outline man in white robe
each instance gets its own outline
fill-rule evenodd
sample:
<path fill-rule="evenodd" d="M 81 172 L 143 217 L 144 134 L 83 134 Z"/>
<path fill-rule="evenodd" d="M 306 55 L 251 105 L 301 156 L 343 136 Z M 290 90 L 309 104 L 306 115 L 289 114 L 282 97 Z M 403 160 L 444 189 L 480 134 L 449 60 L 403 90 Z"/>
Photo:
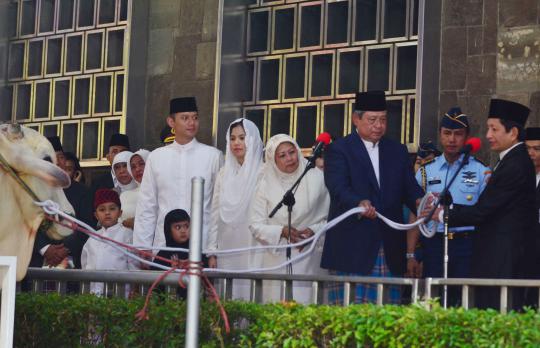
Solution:
<path fill-rule="evenodd" d="M 198 112 L 195 97 L 173 99 L 170 103 L 170 114 L 167 118 L 167 123 L 175 132 L 175 140 L 169 145 L 154 150 L 149 156 L 146 162 L 137 205 L 133 239 L 134 245 L 156 246 L 160 247 L 165 246 L 165 240 L 163 228 L 164 219 L 167 213 L 174 209 L 183 209 L 191 215 L 191 178 L 196 177 L 204 177 L 203 249 L 206 248 L 207 233 L 210 220 L 211 204 L 215 179 L 219 170 L 223 163 L 222 153 L 216 148 L 199 143 L 195 137 L 199 128 Z"/>

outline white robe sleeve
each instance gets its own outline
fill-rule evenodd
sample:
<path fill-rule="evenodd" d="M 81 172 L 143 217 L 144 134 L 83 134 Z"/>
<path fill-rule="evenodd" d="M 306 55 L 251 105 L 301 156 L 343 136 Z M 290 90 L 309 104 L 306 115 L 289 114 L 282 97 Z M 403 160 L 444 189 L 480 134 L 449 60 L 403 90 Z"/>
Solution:
<path fill-rule="evenodd" d="M 158 203 L 156 187 L 157 187 L 153 174 L 152 161 L 152 156 L 150 155 L 146 163 L 143 177 L 140 188 L 136 210 L 133 237 L 133 241 L 134 245 L 145 245 L 152 246 L 155 232 L 158 215 Z"/>
<path fill-rule="evenodd" d="M 216 179 L 213 192 L 210 227 L 208 235 L 207 250 L 214 251 L 218 249 L 218 231 L 220 223 L 220 216 L 219 212 L 221 184 L 222 179 L 223 175 L 221 171 L 220 171 Z"/>
<path fill-rule="evenodd" d="M 264 245 L 277 245 L 280 243 L 283 226 L 270 224 L 268 216 L 269 212 L 267 208 L 267 201 L 264 194 L 265 192 L 265 188 L 264 181 L 261 181 L 257 186 L 251 206 L 249 217 L 249 228 L 254 238 L 260 243 Z"/>

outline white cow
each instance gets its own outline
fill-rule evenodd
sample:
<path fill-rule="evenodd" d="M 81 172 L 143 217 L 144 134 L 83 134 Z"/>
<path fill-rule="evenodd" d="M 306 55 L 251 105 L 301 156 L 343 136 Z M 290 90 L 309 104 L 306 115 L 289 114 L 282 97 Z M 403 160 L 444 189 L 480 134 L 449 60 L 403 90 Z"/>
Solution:
<path fill-rule="evenodd" d="M 58 203 L 62 210 L 73 215 L 74 211 L 61 188 L 70 186 L 70 178 L 64 171 L 55 165 L 56 157 L 52 146 L 46 138 L 32 129 L 15 124 L 0 124 L 0 153 L 21 178 L 42 201 L 50 199 Z M 25 276 L 31 257 L 36 233 L 44 218 L 44 211 L 35 205 L 30 195 L 0 166 L 0 255 L 7 256 L 17 256 L 17 280 L 21 280 Z M 69 229 L 55 224 L 47 230 L 48 237 L 59 240 L 73 232 Z"/>

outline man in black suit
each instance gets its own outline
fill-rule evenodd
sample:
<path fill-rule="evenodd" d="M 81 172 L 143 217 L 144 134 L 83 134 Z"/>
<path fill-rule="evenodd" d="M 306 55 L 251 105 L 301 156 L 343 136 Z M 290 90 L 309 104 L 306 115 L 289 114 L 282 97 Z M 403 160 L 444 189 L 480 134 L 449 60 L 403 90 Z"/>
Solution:
<path fill-rule="evenodd" d="M 75 268 L 80 268 L 80 257 L 82 248 L 88 237 L 84 234 L 77 231 L 62 240 L 53 240 L 47 236 L 45 232 L 41 230 L 37 232 L 34 244 L 33 254 L 30 263 L 30 267 L 42 267 L 44 263 L 55 267 L 67 257 L 71 255 Z M 87 188 L 83 185 L 74 180 L 74 176 L 70 175 L 71 185 L 64 189 L 64 194 L 74 209 L 76 217 L 82 221 L 90 224 L 92 222 L 93 212 L 91 202 Z M 57 156 L 63 159 L 56 164 L 60 167 L 61 164 L 65 166 L 67 161 L 78 161 L 76 157 L 70 153 L 64 153 L 62 146 L 58 137 L 50 137 L 49 140 L 53 146 Z"/>
<path fill-rule="evenodd" d="M 526 129 L 526 146 L 530 157 L 535 167 L 536 177 L 536 188 L 535 192 L 536 196 L 536 210 L 540 212 L 540 184 L 539 186 L 540 178 L 540 127 L 530 127 Z M 531 278 L 536 279 L 540 279 L 540 223 L 537 223 L 534 243 L 530 244 L 534 246 L 532 252 L 531 261 L 528 268 L 530 271 Z M 527 304 L 538 306 L 538 289 L 528 289 L 528 297 Z"/>
<path fill-rule="evenodd" d="M 486 136 L 492 151 L 499 153 L 499 160 L 487 185 L 476 204 L 471 206 L 466 206 L 455 204 L 449 208 L 449 226 L 474 225 L 478 228 L 473 240 L 473 248 L 471 276 L 475 278 L 522 278 L 526 275 L 522 267 L 524 259 L 530 254 L 526 247 L 534 233 L 538 219 L 538 211 L 535 207 L 535 170 L 524 143 L 525 135 L 524 128 L 529 112 L 528 108 L 518 103 L 492 98 L 487 123 L 488 130 Z M 491 287 L 476 287 L 475 292 L 476 305 L 480 308 L 499 308 L 499 288 Z M 434 220 L 442 221 L 442 211 L 440 207 L 434 214 Z M 519 306 L 523 299 L 514 297 L 514 305 Z"/>

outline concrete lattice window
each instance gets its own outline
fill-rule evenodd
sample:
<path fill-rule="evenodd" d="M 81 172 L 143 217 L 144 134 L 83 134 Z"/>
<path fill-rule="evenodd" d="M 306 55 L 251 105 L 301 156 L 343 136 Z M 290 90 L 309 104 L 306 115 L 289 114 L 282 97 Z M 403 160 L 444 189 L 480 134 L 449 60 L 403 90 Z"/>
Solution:
<path fill-rule="evenodd" d="M 218 130 L 226 129 L 229 122 L 240 115 L 253 121 L 258 125 L 264 140 L 277 133 L 287 133 L 296 138 L 302 148 L 310 148 L 318 132 L 327 131 L 336 139 L 351 132 L 351 112 L 354 108 L 355 91 L 378 89 L 386 90 L 389 108 L 389 136 L 403 143 L 416 143 L 418 136 L 417 122 L 415 114 L 419 0 L 413 0 L 223 0 L 222 32 L 218 39 L 221 49 L 219 60 Z"/>
<path fill-rule="evenodd" d="M 61 137 L 65 151 L 73 152 L 82 159 L 84 166 L 104 164 L 106 139 L 113 133 L 125 130 L 125 116 L 124 106 L 129 46 L 128 35 L 131 0 L 12 0 L 8 7 L 10 22 L 9 31 L 7 84 L 0 88 L 0 119 L 17 121 L 39 131 L 46 136 L 57 135 Z"/>

